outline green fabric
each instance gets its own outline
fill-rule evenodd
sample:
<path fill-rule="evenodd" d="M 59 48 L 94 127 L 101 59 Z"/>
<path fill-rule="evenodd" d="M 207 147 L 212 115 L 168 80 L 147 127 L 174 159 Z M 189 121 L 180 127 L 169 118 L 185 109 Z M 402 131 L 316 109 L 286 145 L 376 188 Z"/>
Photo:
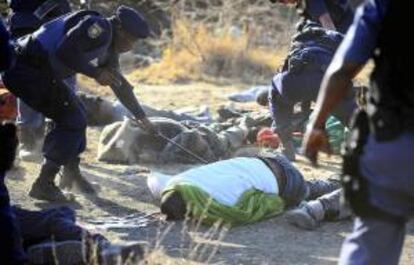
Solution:
<path fill-rule="evenodd" d="M 348 129 L 337 119 L 333 116 L 330 116 L 326 122 L 325 127 L 329 138 L 329 142 L 333 153 L 337 154 L 340 152 L 342 143 L 344 142 L 346 138 L 348 133 Z M 293 140 L 295 147 L 300 148 L 302 144 L 303 137 L 301 136 L 297 136 L 293 135 Z"/>
<path fill-rule="evenodd" d="M 326 131 L 328 135 L 329 139 L 329 142 L 332 149 L 332 152 L 336 153 L 340 153 L 342 143 L 345 141 L 347 134 L 347 129 L 339 120 L 332 116 L 330 116 L 326 122 Z"/>
<path fill-rule="evenodd" d="M 189 184 L 179 184 L 164 190 L 163 195 L 173 190 L 180 192 L 181 195 L 186 203 L 191 216 L 198 218 L 201 218 L 204 224 L 212 225 L 217 222 L 223 222 L 224 224 L 235 225 L 240 225 L 252 223 L 275 216 L 283 212 L 284 208 L 284 203 L 281 197 L 274 194 L 270 194 L 254 189 L 246 191 L 241 197 L 235 206 L 227 206 L 219 203 L 213 199 L 205 192 L 199 188 Z"/>

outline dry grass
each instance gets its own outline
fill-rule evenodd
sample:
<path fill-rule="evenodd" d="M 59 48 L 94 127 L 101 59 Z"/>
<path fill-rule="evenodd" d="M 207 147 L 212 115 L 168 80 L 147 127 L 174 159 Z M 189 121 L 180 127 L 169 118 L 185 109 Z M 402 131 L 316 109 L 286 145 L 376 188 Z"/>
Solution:
<path fill-rule="evenodd" d="M 286 49 L 282 49 L 277 51 L 273 50 L 268 47 L 252 46 L 252 33 L 247 29 L 243 29 L 239 30 L 231 27 L 219 30 L 211 29 L 202 24 L 194 26 L 193 22 L 182 19 L 174 21 L 172 29 L 173 36 L 171 41 L 163 53 L 162 59 L 146 68 L 137 70 L 132 73 L 128 76 L 136 81 L 153 84 L 181 83 L 191 81 L 205 81 L 222 82 L 228 80 L 236 80 L 241 82 L 254 83 L 261 82 L 269 80 L 277 68 L 282 62 L 286 53 Z"/>
<path fill-rule="evenodd" d="M 160 264 L 182 264 L 186 265 L 205 264 L 210 264 L 218 251 L 230 227 L 224 225 L 220 222 L 217 222 L 208 229 L 204 231 L 201 230 L 203 219 L 190 219 L 188 215 L 182 224 L 181 233 L 180 242 L 180 257 L 172 257 L 167 255 L 163 249 L 162 246 L 163 241 L 175 224 L 176 223 L 171 223 L 162 230 L 159 230 L 152 248 L 147 253 L 144 258 L 139 264 L 157 265 Z"/>

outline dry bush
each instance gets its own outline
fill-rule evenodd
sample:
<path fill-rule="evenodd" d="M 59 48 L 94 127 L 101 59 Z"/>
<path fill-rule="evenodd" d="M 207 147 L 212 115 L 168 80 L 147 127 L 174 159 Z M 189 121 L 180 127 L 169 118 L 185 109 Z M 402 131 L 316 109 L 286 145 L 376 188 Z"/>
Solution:
<path fill-rule="evenodd" d="M 236 1 L 181 1 L 170 10 L 172 16 L 171 28 L 163 36 L 168 39 L 165 46 L 160 60 L 146 68 L 132 72 L 130 77 L 138 81 L 154 84 L 163 84 L 173 82 L 184 82 L 192 80 L 221 82 L 226 81 L 239 81 L 253 84 L 267 82 L 281 63 L 286 53 L 294 17 L 294 10 L 274 8 L 262 0 L 256 1 L 238 0 Z"/>
<path fill-rule="evenodd" d="M 251 37 L 247 31 L 235 36 L 230 29 L 218 33 L 211 30 L 203 25 L 199 25 L 192 30 L 189 26 L 191 22 L 181 20 L 175 22 L 173 26 L 173 39 L 163 53 L 162 59 L 146 68 L 135 71 L 129 76 L 139 81 L 150 83 L 159 84 L 171 82 L 183 82 L 191 80 L 197 80 L 210 81 L 218 78 L 257 83 L 269 79 L 277 68 L 281 63 L 285 54 L 286 49 L 273 50 L 265 47 L 248 47 Z"/>

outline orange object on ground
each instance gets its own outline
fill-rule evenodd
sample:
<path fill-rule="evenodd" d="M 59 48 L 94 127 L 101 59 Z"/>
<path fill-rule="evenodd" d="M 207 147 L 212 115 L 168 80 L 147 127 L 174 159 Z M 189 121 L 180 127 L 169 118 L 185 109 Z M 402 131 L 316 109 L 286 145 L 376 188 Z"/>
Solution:
<path fill-rule="evenodd" d="M 14 121 L 16 119 L 17 115 L 17 102 L 15 96 L 12 94 L 7 90 L 3 88 L 3 84 L 0 80 L 0 121 L 10 120 Z"/>
<path fill-rule="evenodd" d="M 279 136 L 275 133 L 269 128 L 264 128 L 260 130 L 257 135 L 257 142 L 259 146 L 260 146 L 277 149 L 278 148 L 280 144 L 280 140 Z"/>

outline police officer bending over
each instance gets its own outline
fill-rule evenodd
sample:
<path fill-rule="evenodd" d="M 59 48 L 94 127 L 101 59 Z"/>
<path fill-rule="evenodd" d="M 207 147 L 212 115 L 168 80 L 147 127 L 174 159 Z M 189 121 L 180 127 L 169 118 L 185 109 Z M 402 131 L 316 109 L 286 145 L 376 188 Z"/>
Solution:
<path fill-rule="evenodd" d="M 343 35 L 351 24 L 354 14 L 348 0 L 271 0 L 271 2 L 278 2 L 284 4 L 296 4 L 296 7 L 302 18 L 297 27 L 297 33 L 293 36 L 288 56 L 285 60 L 283 67 L 273 77 L 269 94 L 269 105 L 274 122 L 272 126 L 274 131 L 280 136 L 283 146 L 283 153 L 293 162 L 296 158 L 296 151 L 292 139 L 292 131 L 295 126 L 293 120 L 294 106 L 300 102 L 303 114 L 310 113 L 310 103 L 316 99 L 323 76 L 338 46 L 343 39 Z M 348 100 L 336 109 L 334 115 L 346 125 L 354 107 L 353 100 L 353 91 L 348 94 Z"/>
<path fill-rule="evenodd" d="M 149 37 L 149 27 L 143 17 L 136 11 L 124 6 L 120 6 L 113 17 L 107 18 L 95 11 L 80 11 L 68 14 L 45 24 L 35 32 L 18 40 L 16 49 L 18 54 L 17 62 L 14 67 L 3 74 L 3 81 L 8 89 L 32 108 L 40 112 L 54 121 L 54 127 L 47 135 L 43 147 L 44 159 L 39 176 L 32 186 L 29 195 L 37 199 L 53 201 L 63 201 L 67 199 L 59 188 L 54 184 L 55 177 L 63 165 L 63 171 L 60 186 L 67 189 L 76 188 L 81 192 L 94 193 L 93 187 L 82 177 L 79 168 L 79 156 L 86 148 L 86 116 L 84 108 L 71 89 L 72 83 L 65 81 L 77 73 L 81 73 L 95 79 L 101 85 L 110 86 L 121 102 L 146 129 L 154 132 L 156 130 L 149 121 L 134 95 L 130 83 L 120 74 L 118 54 L 131 50 L 138 39 Z"/>
<path fill-rule="evenodd" d="M 312 161 L 316 162 L 318 151 L 326 149 L 327 141 L 323 126 L 328 114 L 345 95 L 351 80 L 361 69 L 368 59 L 373 58 L 375 62 L 375 68 L 371 75 L 371 85 L 368 95 L 367 106 L 359 111 L 355 119 L 355 127 L 344 158 L 343 181 L 347 198 L 357 217 L 355 221 L 354 231 L 346 240 L 343 245 L 339 264 L 385 264 L 389 265 L 398 264 L 404 240 L 406 221 L 414 215 L 414 86 L 411 67 L 414 55 L 408 51 L 412 45 L 408 35 L 402 34 L 397 30 L 407 26 L 407 20 L 412 14 L 402 0 L 368 0 L 358 11 L 356 17 L 327 72 L 321 88 L 314 116 L 305 136 L 305 152 Z"/>

